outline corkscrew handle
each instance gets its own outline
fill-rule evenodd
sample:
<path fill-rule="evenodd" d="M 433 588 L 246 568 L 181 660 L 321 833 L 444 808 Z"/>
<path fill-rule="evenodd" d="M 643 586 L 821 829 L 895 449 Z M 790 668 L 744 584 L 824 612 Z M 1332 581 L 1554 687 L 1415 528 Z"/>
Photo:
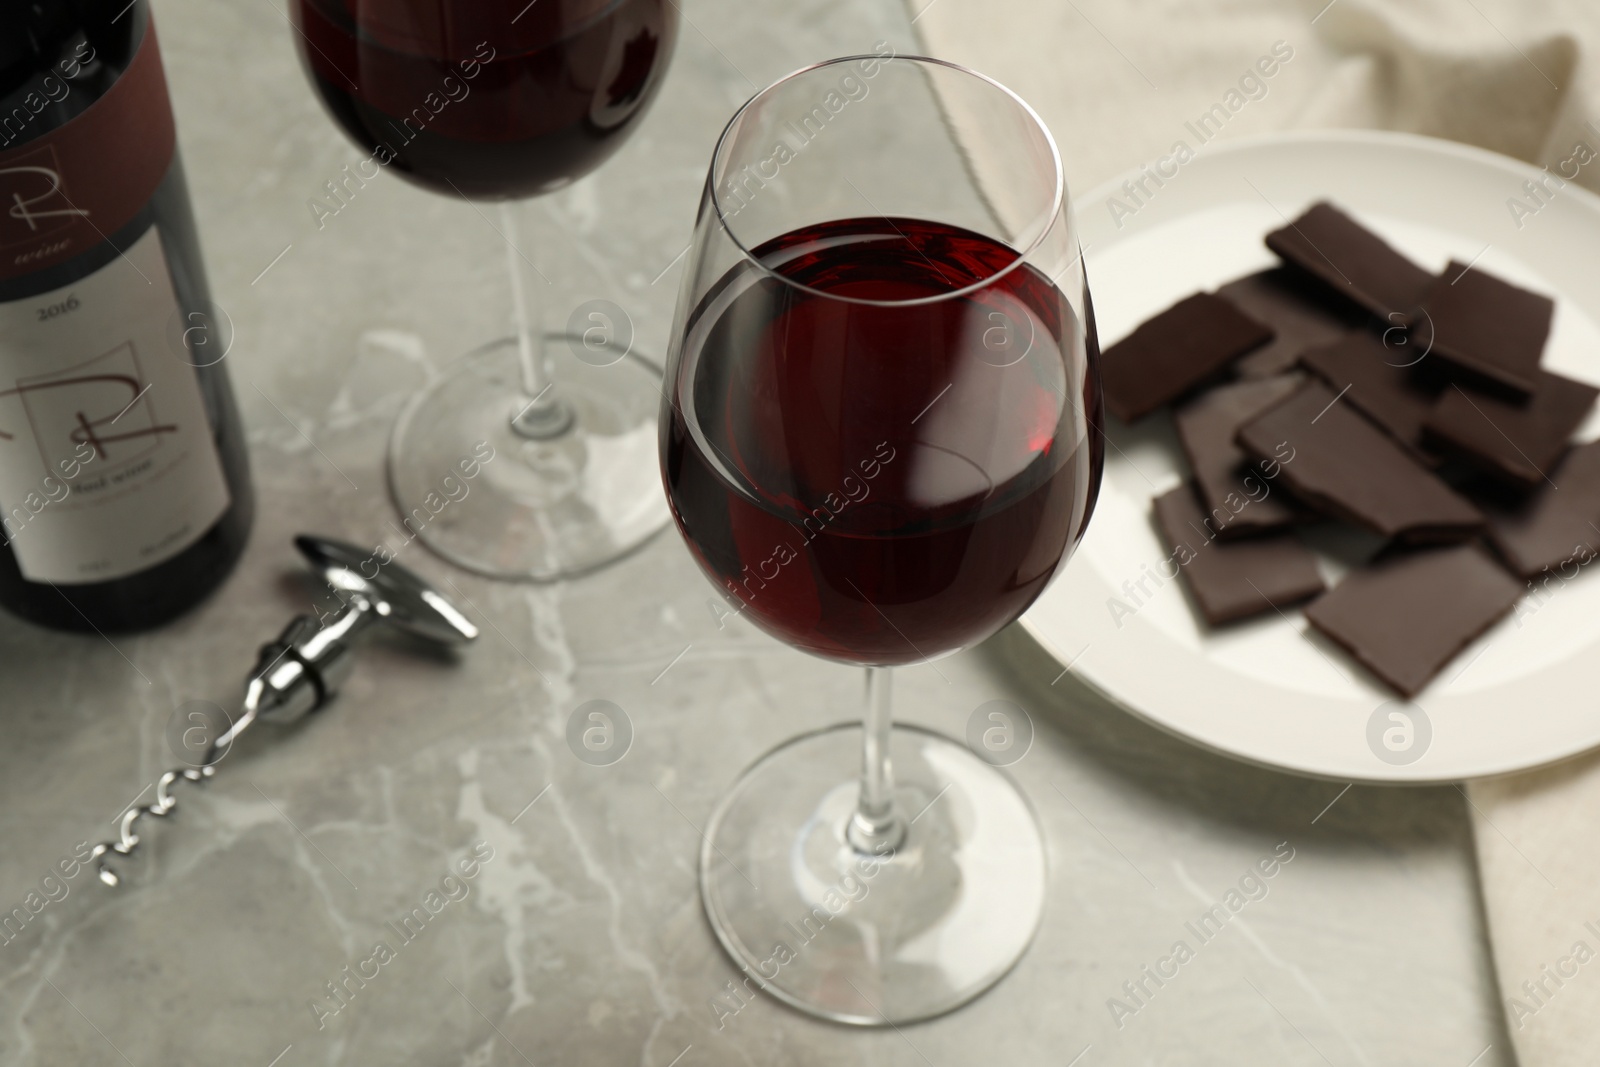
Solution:
<path fill-rule="evenodd" d="M 245 731 L 262 717 L 289 723 L 321 708 L 334 697 L 351 669 L 354 640 L 376 622 L 386 623 L 436 643 L 459 644 L 476 638 L 478 630 L 456 607 L 419 577 L 391 560 L 380 562 L 378 555 L 332 539 L 300 535 L 295 544 L 344 602 L 339 611 L 319 618 L 306 615 L 295 617 L 275 640 L 263 646 L 247 678 L 238 714 L 209 746 L 197 765 L 168 770 L 156 781 L 154 802 L 129 808 L 119 820 L 119 838 L 94 845 L 89 856 L 106 886 L 118 886 L 122 877 L 105 862 L 108 857 L 130 857 L 142 841 L 135 829 L 142 819 L 168 817 L 178 806 L 171 788 L 179 782 L 203 783 L 214 775 L 216 765 Z"/>

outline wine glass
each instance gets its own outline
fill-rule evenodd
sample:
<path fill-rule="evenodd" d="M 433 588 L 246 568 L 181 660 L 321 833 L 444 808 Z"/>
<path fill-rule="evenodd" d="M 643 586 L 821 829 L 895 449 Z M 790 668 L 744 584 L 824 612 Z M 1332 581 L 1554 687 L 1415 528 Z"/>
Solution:
<path fill-rule="evenodd" d="M 661 371 L 632 349 L 632 326 L 617 306 L 594 300 L 566 333 L 543 335 L 523 268 L 538 269 L 520 247 L 512 200 L 555 190 L 601 165 L 635 127 L 659 88 L 677 33 L 678 9 L 668 0 L 293 0 L 293 22 L 303 67 L 331 116 L 369 156 L 333 178 L 329 195 L 352 194 L 384 168 L 432 191 L 473 201 L 500 201 L 498 222 L 484 215 L 505 240 L 514 306 L 515 335 L 486 344 L 413 399 L 396 423 L 388 456 L 389 486 L 409 532 L 458 565 L 491 577 L 549 579 L 597 568 L 636 547 L 666 523 L 667 508 L 649 475 Z M 458 469 L 477 478 L 465 494 L 442 503 Z"/>
<path fill-rule="evenodd" d="M 981 641 L 1018 617 L 1041 592 L 1082 536 L 1097 493 L 1102 463 L 1098 358 L 1090 303 L 1057 152 L 1049 133 L 1028 105 L 991 79 L 938 60 L 883 54 L 839 59 L 799 71 L 756 95 L 730 121 L 713 156 L 674 328 L 660 428 L 663 476 L 674 517 L 698 564 L 740 615 L 789 645 L 831 661 L 866 666 L 866 718 L 791 739 L 750 766 L 721 802 L 707 831 L 700 866 L 702 900 L 719 940 L 759 987 L 808 1012 L 847 1024 L 898 1024 L 955 1009 L 997 981 L 1025 951 L 1041 918 L 1046 880 L 1045 843 L 1027 799 L 981 748 L 890 721 L 890 668 L 934 660 Z"/>

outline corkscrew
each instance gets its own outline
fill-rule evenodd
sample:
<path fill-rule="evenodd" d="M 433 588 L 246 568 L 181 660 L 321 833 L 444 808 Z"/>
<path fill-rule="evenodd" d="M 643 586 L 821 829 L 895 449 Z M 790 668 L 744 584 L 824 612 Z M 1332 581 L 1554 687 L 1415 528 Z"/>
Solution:
<path fill-rule="evenodd" d="M 261 648 L 256 666 L 249 672 L 237 716 L 207 744 L 195 765 L 168 770 L 156 781 L 154 803 L 128 808 L 119 821 L 120 838 L 95 845 L 87 858 L 97 864 L 100 881 L 115 888 L 122 879 L 104 860 L 130 857 L 141 842 L 136 826 L 147 817 L 165 818 L 178 807 L 171 788 L 181 782 L 200 784 L 214 776 L 217 765 L 241 734 L 260 718 L 288 724 L 327 705 L 350 672 L 355 639 L 376 623 L 386 623 L 436 644 L 462 644 L 477 637 L 477 628 L 448 600 L 415 574 L 391 560 L 382 563 L 378 555 L 336 540 L 300 534 L 294 544 L 333 589 L 343 606 L 322 616 L 298 615 L 276 639 Z"/>

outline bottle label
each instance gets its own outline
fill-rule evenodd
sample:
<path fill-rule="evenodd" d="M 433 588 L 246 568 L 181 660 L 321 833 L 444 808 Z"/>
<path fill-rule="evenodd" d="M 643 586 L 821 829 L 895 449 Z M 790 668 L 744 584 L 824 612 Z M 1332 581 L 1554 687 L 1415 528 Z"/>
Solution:
<path fill-rule="evenodd" d="M 154 227 L 105 267 L 58 290 L 0 304 L 0 542 L 10 545 L 25 579 L 62 584 L 109 581 L 145 570 L 187 549 L 221 517 L 231 500 L 190 355 L 158 228 Z"/>
<path fill-rule="evenodd" d="M 97 246 L 128 224 L 150 199 L 169 169 L 175 152 L 175 128 L 153 22 L 149 23 L 133 60 L 107 92 L 72 121 L 17 148 L 0 151 L 0 282 L 56 265 Z M 76 92 L 65 72 L 51 82 L 66 93 Z M 83 55 L 72 61 L 93 62 L 93 55 Z M 23 109 L 32 109 L 32 96 L 24 98 Z"/>

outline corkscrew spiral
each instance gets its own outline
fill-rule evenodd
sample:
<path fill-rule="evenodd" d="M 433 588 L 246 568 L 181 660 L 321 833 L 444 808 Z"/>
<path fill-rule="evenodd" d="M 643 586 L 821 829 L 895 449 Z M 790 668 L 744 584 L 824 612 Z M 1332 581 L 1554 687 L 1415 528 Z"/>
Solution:
<path fill-rule="evenodd" d="M 199 768 L 174 769 L 163 773 L 156 783 L 156 799 L 153 804 L 142 806 L 135 805 L 123 814 L 119 823 L 120 835 L 118 840 L 101 842 L 95 845 L 88 856 L 89 860 L 96 863 L 100 881 L 114 888 L 122 882 L 120 876 L 100 858 L 110 853 L 125 857 L 130 856 L 140 843 L 140 837 L 133 829 L 141 819 L 147 816 L 165 817 L 177 807 L 177 800 L 170 794 L 170 787 L 177 782 L 183 781 L 200 783 L 214 775 L 215 767 L 207 765 Z"/>

